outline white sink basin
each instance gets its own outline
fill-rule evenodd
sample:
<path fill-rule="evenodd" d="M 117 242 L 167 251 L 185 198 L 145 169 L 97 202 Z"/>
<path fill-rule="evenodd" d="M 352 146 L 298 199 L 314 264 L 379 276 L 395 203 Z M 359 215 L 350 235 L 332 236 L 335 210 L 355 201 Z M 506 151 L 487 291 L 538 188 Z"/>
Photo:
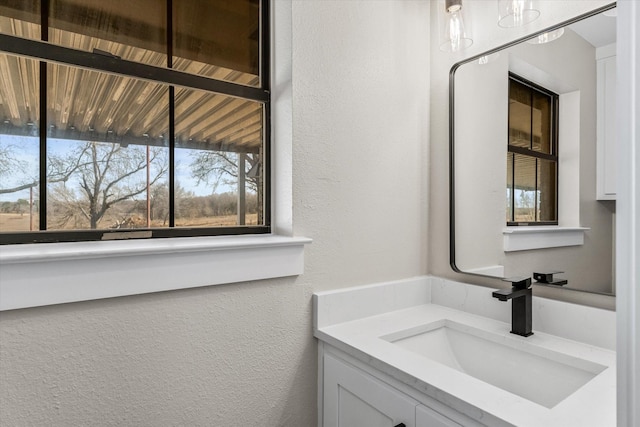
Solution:
<path fill-rule="evenodd" d="M 416 353 L 548 408 L 552 408 L 584 385 L 604 370 L 605 366 L 544 348 L 528 342 L 528 338 L 508 337 L 468 326 L 445 319 L 380 337 L 405 349 Z"/>

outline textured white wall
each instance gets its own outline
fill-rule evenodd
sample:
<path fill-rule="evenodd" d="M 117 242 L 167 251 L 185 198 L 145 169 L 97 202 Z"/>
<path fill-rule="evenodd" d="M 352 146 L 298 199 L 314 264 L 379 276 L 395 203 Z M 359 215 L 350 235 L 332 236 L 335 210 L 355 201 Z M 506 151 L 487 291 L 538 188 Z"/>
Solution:
<path fill-rule="evenodd" d="M 44 425 L 157 426 L 172 425 L 308 427 L 316 425 L 316 348 L 311 325 L 311 297 L 312 291 L 414 276 L 427 273 L 427 163 L 429 131 L 429 3 L 422 0 L 293 1 L 293 137 L 294 233 L 315 239 L 306 249 L 306 274 L 297 278 L 210 287 L 0 313 L 0 425 Z"/>
<path fill-rule="evenodd" d="M 306 248 L 306 273 L 300 280 L 314 285 L 316 290 L 388 280 L 426 272 L 427 178 L 429 79 L 428 67 L 429 47 L 428 3 L 421 1 L 325 1 L 294 1 L 294 100 L 294 221 L 297 234 L 312 237 L 315 241 Z"/>

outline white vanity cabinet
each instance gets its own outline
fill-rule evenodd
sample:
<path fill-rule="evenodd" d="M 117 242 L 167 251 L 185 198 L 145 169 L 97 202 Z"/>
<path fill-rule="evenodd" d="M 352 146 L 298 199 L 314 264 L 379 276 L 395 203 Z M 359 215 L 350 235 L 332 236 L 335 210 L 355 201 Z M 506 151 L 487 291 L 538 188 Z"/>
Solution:
<path fill-rule="evenodd" d="M 323 410 L 324 418 L 324 427 L 395 427 L 403 424 L 407 427 L 415 427 L 415 408 L 419 403 L 371 376 L 326 353 L 324 360 L 324 406 Z"/>
<path fill-rule="evenodd" d="M 416 407 L 416 427 L 461 427 L 461 424 L 459 424 L 428 407 L 423 405 L 419 405 L 421 406 Z"/>
<path fill-rule="evenodd" d="M 339 356 L 340 352 L 334 350 L 326 351 L 321 350 L 322 375 L 320 379 L 321 389 L 321 427 L 455 427 L 480 425 L 470 420 L 457 422 L 387 383 L 374 375 L 375 371 L 363 365 L 356 367 L 353 360 L 349 362 Z M 467 418 L 450 409 L 447 415 L 457 417 L 459 421 Z"/>
<path fill-rule="evenodd" d="M 616 200 L 616 146 L 615 142 L 616 136 L 616 43 L 596 49 L 597 71 L 597 178 L 596 199 L 601 200 Z"/>

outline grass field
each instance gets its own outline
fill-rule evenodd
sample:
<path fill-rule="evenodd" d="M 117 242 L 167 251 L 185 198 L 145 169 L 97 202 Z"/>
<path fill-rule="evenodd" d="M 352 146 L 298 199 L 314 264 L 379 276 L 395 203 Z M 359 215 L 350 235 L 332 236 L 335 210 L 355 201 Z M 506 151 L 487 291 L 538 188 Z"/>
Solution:
<path fill-rule="evenodd" d="M 30 231 L 30 216 L 28 213 L 24 214 L 8 213 L 0 213 L 0 231 Z M 35 214 L 31 220 L 34 228 L 37 229 L 38 227 L 39 216 Z"/>
<path fill-rule="evenodd" d="M 237 225 L 237 216 L 233 215 L 228 216 L 185 218 L 176 220 L 176 226 L 181 227 L 209 227 L 232 226 Z M 28 213 L 24 214 L 10 213 L 0 213 L 0 232 L 30 231 L 30 216 Z M 146 220 L 139 217 L 134 217 L 130 223 L 131 225 L 122 228 L 146 228 Z M 256 225 L 257 221 L 257 214 L 246 214 L 246 225 Z M 111 229 L 116 220 L 105 219 L 101 224 L 101 229 Z M 39 217 L 36 213 L 31 219 L 33 226 L 33 230 L 38 230 Z M 161 221 L 153 221 L 151 227 L 162 227 L 167 226 Z M 68 226 L 64 228 L 70 230 L 75 228 Z"/>

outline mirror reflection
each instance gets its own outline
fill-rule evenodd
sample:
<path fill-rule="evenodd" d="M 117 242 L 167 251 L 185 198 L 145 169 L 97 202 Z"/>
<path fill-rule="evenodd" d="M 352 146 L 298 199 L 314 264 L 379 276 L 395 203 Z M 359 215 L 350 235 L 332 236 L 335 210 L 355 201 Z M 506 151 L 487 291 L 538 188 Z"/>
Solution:
<path fill-rule="evenodd" d="M 616 27 L 615 6 L 604 11 L 513 45 L 456 64 L 452 70 L 451 92 L 452 204 L 452 267 L 461 272 L 498 277 L 531 276 L 538 272 L 537 279 L 570 289 L 609 294 L 615 293 L 614 261 L 615 235 L 615 58 Z"/>

